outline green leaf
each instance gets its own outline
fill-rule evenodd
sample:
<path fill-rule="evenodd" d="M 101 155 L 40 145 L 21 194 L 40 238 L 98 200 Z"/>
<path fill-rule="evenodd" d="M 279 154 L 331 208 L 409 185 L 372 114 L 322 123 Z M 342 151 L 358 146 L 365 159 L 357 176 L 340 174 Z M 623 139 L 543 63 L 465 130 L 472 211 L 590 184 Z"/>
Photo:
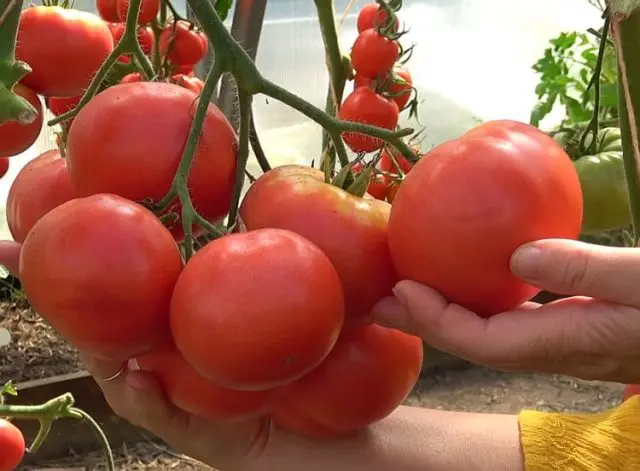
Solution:
<path fill-rule="evenodd" d="M 218 14 L 223 21 L 226 19 L 231 8 L 233 3 L 233 0 L 216 0 L 215 5 L 215 9 Z"/>
<path fill-rule="evenodd" d="M 17 391 L 13 385 L 12 381 L 8 381 L 10 382 L 5 383 L 1 389 L 0 390 L 0 396 L 4 395 L 17 396 L 18 392 Z"/>
<path fill-rule="evenodd" d="M 600 89 L 601 97 L 601 106 L 613 107 L 617 107 L 618 100 L 617 85 L 616 83 L 606 83 L 601 85 Z"/>
<path fill-rule="evenodd" d="M 538 127 L 543 118 L 547 116 L 552 110 L 557 98 L 557 94 L 554 93 L 548 96 L 546 100 L 540 101 L 535 105 L 531 113 L 530 118 L 530 123 L 534 126 Z"/>

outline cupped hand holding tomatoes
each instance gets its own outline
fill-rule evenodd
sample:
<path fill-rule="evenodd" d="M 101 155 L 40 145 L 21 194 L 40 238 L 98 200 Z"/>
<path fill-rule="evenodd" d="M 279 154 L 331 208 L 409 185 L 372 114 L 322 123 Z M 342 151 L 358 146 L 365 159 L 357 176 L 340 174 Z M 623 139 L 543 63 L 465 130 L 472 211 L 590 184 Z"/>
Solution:
<path fill-rule="evenodd" d="M 256 391 L 275 388 L 299 378 L 315 367 L 329 354 L 339 335 L 344 319 L 344 297 L 339 277 L 329 258 L 315 245 L 300 235 L 280 229 L 263 229 L 228 235 L 209 243 L 191 258 L 177 281 L 171 303 L 171 329 L 177 348 L 187 361 L 202 375 L 227 388 Z"/>
<path fill-rule="evenodd" d="M 17 427 L 7 420 L 0 418 L 0 471 L 13 471 L 17 469 L 24 456 L 26 449 L 25 439 L 22 433 Z"/>
<path fill-rule="evenodd" d="M 360 430 L 388 416 L 405 400 L 413 388 L 419 376 L 423 360 L 423 346 L 421 338 L 374 324 L 344 330 L 333 350 L 320 366 L 299 380 L 287 386 L 278 394 L 271 416 L 276 426 L 311 439 L 336 439 Z"/>
<path fill-rule="evenodd" d="M 387 238 L 387 227 L 390 207 L 386 202 L 354 196 L 335 186 L 325 183 L 321 171 L 305 166 L 289 165 L 276 168 L 261 176 L 249 189 L 240 207 L 240 214 L 248 230 L 264 228 L 278 228 L 296 232 L 320 247 L 333 263 L 340 277 L 345 296 L 347 319 L 360 321 L 366 319 L 372 306 L 383 297 L 391 295 L 397 276 L 391 261 Z"/>
<path fill-rule="evenodd" d="M 13 92 L 18 95 L 24 98 L 36 109 L 38 114 L 36 118 L 32 123 L 24 125 L 13 121 L 0 124 L 0 156 L 7 157 L 11 157 L 20 154 L 28 149 L 35 143 L 41 131 L 43 122 L 42 104 L 35 91 L 19 83 L 14 86 Z"/>
<path fill-rule="evenodd" d="M 159 82 L 140 82 L 115 85 L 95 96 L 75 117 L 67 138 L 67 161 L 72 180 L 80 196 L 102 193 L 114 193 L 134 201 L 158 201 L 166 195 L 170 188 L 182 157 L 198 100 L 196 93 L 174 84 Z M 234 184 L 237 159 L 237 138 L 234 130 L 222 112 L 214 104 L 210 104 L 205 118 L 188 180 L 188 189 L 195 208 L 206 220 L 215 221 L 224 218 L 229 209 Z M 183 238 L 182 224 L 179 219 L 169 225 L 176 238 Z M 177 197 L 169 209 L 180 215 L 181 209 Z"/>
<path fill-rule="evenodd" d="M 80 95 L 86 90 L 95 74 L 114 47 L 113 38 L 106 23 L 100 17 L 88 12 L 54 6 L 31 6 L 22 11 L 17 35 L 16 58 L 29 64 L 33 71 L 22 79 L 22 83 L 37 93 L 45 96 L 68 97 Z"/>
<path fill-rule="evenodd" d="M 398 190 L 393 203 L 389 224 L 389 244 L 394 265 L 403 279 L 416 281 L 438 291 L 450 302 L 462 305 L 482 316 L 488 316 L 514 308 L 537 294 L 540 290 L 516 277 L 510 270 L 510 260 L 513 252 L 524 243 L 547 238 L 576 238 L 580 232 L 582 217 L 582 195 L 576 170 L 568 155 L 552 138 L 530 125 L 508 121 L 496 121 L 480 125 L 458 139 L 444 143 L 430 151 L 415 165 Z"/>
<path fill-rule="evenodd" d="M 27 163 L 20 171 L 12 183 L 8 193 L 6 208 L 7 223 L 14 240 L 18 242 L 23 242 L 34 224 L 43 216 L 53 209 L 74 198 L 75 193 L 66 164 L 66 160 L 62 158 L 58 150 L 49 150 Z"/>
<path fill-rule="evenodd" d="M 31 229 L 23 243 L 20 260 L 19 275 L 24 290 L 34 310 L 41 314 L 60 334 L 81 350 L 96 357 L 124 360 L 146 352 L 169 335 L 169 306 L 174 285 L 182 269 L 181 254 L 171 234 L 153 214 L 142 206 L 115 195 L 99 194 L 66 202 L 44 215 Z"/>

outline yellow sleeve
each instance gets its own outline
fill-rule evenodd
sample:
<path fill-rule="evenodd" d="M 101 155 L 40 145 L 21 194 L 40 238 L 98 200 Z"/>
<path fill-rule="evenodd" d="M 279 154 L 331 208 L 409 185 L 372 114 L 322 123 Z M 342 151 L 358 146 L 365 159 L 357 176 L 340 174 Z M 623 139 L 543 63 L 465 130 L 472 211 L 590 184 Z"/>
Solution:
<path fill-rule="evenodd" d="M 526 471 L 640 471 L 640 396 L 635 396 L 620 406 L 604 413 L 591 414 L 550 413 L 531 411 L 523 411 L 519 417 L 520 431 Z"/>

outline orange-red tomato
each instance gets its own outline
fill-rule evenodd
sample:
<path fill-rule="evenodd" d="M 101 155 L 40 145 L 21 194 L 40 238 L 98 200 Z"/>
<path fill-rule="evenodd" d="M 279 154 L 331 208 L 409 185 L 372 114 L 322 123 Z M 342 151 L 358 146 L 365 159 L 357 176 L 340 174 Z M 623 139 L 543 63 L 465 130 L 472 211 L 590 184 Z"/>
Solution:
<path fill-rule="evenodd" d="M 142 0 L 140 6 L 138 21 L 139 24 L 147 24 L 153 22 L 159 14 L 160 8 L 160 0 Z M 118 17 L 122 22 L 126 21 L 127 14 L 129 9 L 130 0 L 116 0 L 116 8 Z"/>
<path fill-rule="evenodd" d="M 412 78 L 408 69 L 402 66 L 398 66 L 394 70 L 385 80 L 376 80 L 365 76 L 361 74 L 356 74 L 354 81 L 354 88 L 369 87 L 394 100 L 398 106 L 399 110 L 403 110 L 411 98 L 413 87 Z"/>
<path fill-rule="evenodd" d="M 626 401 L 632 397 L 638 395 L 640 395 L 640 385 L 627 385 L 624 390 L 623 395 L 623 401 Z"/>
<path fill-rule="evenodd" d="M 131 73 L 124 76 L 120 81 L 121 84 L 129 83 L 133 83 L 140 82 L 144 81 L 142 74 L 135 72 L 136 73 Z"/>
<path fill-rule="evenodd" d="M 396 196 L 398 190 L 400 186 L 400 181 L 396 181 L 389 184 L 388 188 L 387 197 L 387 201 L 392 204 Z"/>
<path fill-rule="evenodd" d="M 4 157 L 0 157 L 0 178 L 4 176 L 8 171 L 10 165 L 9 160 L 8 158 Z"/>
<path fill-rule="evenodd" d="M 69 131 L 67 143 L 67 160 L 72 179 L 80 196 L 98 193 L 114 193 L 135 201 L 153 200 L 158 201 L 169 191 L 182 156 L 198 101 L 196 94 L 180 86 L 159 82 L 140 82 L 115 85 L 100 93 L 78 113 Z M 224 115 L 214 104 L 209 104 L 189 178 L 189 188 L 192 201 L 200 214 L 211 221 L 221 220 L 228 211 L 234 186 L 237 157 L 237 138 L 234 130 Z M 183 238 L 181 219 L 170 226 L 177 239 Z M 171 208 L 179 215 L 181 211 L 177 198 Z"/>
<path fill-rule="evenodd" d="M 47 100 L 47 104 L 49 109 L 56 117 L 72 110 L 77 106 L 81 99 L 82 95 L 71 97 L 51 97 Z"/>
<path fill-rule="evenodd" d="M 582 197 L 580 183 L 574 166 L 567 154 L 553 139 L 532 126 L 508 121 L 499 121 L 482 124 L 460 138 L 443 144 L 430 151 L 416 164 L 400 186 L 392 206 L 389 227 L 389 243 L 394 264 L 402 278 L 418 281 L 438 291 L 450 301 L 468 308 L 485 317 L 514 308 L 538 293 L 539 289 L 515 277 L 510 271 L 510 259 L 514 251 L 524 243 L 547 238 L 576 238 L 580 232 L 582 217 Z"/>
<path fill-rule="evenodd" d="M 96 0 L 96 8 L 98 13 L 101 18 L 107 22 L 116 23 L 120 21 L 117 10 L 117 0 Z"/>
<path fill-rule="evenodd" d="M 30 65 L 33 71 L 22 79 L 23 84 L 33 89 L 36 93 L 46 96 L 66 97 L 80 95 L 86 90 L 96 72 L 113 49 L 113 39 L 108 26 L 100 17 L 88 12 L 54 6 L 31 6 L 22 11 L 18 30 L 16 48 L 16 57 Z"/>
<path fill-rule="evenodd" d="M 171 328 L 176 345 L 183 356 L 199 373 L 225 387 L 246 390 L 262 390 L 274 388 L 297 379 L 315 367 L 327 356 L 337 340 L 344 320 L 344 298 L 338 275 L 329 258 L 316 246 L 298 234 L 278 229 L 264 229 L 228 235 L 209 243 L 190 259 L 177 282 L 171 304 Z"/>
<path fill-rule="evenodd" d="M 228 389 L 220 386 L 198 374 L 186 361 L 172 343 L 166 342 L 136 360 L 141 370 L 152 372 L 157 378 L 169 400 L 179 408 L 204 419 L 216 421 L 227 421 L 246 420 L 259 417 L 265 413 L 274 394 L 275 390 L 261 391 L 241 391 Z"/>
<path fill-rule="evenodd" d="M 11 121 L 0 125 L 0 155 L 7 157 L 15 156 L 23 152 L 32 146 L 37 139 L 41 131 L 43 123 L 42 106 L 40 99 L 34 91 L 25 86 L 17 83 L 13 89 L 14 93 L 26 99 L 37 110 L 38 115 L 32 123 L 24 125 Z"/>
<path fill-rule="evenodd" d="M 396 166 L 396 162 L 401 171 L 405 174 L 409 173 L 414 164 L 409 161 L 399 152 L 387 146 L 382 151 L 378 165 L 381 170 L 393 175 L 399 175 L 398 169 Z M 419 149 L 415 145 L 413 149 L 418 155 Z M 387 182 L 390 183 L 393 178 L 387 178 Z M 392 155 L 395 160 L 395 164 L 392 159 Z"/>
<path fill-rule="evenodd" d="M 375 174 L 371 179 L 367 188 L 367 192 L 376 199 L 384 201 L 386 200 L 388 189 L 386 181 L 383 175 L 379 174 Z"/>
<path fill-rule="evenodd" d="M 384 36 L 373 29 L 369 29 L 360 33 L 355 41 L 351 51 L 351 57 L 352 65 L 357 74 L 370 78 L 383 77 L 387 75 L 392 69 L 399 57 L 400 48 L 397 42 Z"/>
<path fill-rule="evenodd" d="M 397 126 L 399 117 L 399 111 L 395 101 L 386 98 L 365 87 L 361 87 L 353 91 L 345 100 L 342 104 L 339 111 L 339 118 L 342 120 L 372 125 L 392 130 Z M 354 152 L 372 152 L 381 148 L 384 146 L 384 141 L 364 134 L 353 132 L 347 132 L 342 135 L 345 142 Z"/>
<path fill-rule="evenodd" d="M 191 25 L 185 21 L 179 21 L 174 24 L 167 26 L 162 32 L 159 39 L 159 48 L 162 55 L 167 57 L 174 64 L 180 66 L 193 66 L 202 60 L 207 51 L 208 41 L 202 39 L 204 35 L 200 32 L 193 29 Z"/>
<path fill-rule="evenodd" d="M 385 22 L 388 20 L 388 13 L 383 9 L 381 9 L 379 4 L 375 3 L 370 3 L 362 7 L 357 18 L 357 29 L 359 34 L 368 29 L 386 26 Z M 394 23 L 393 31 L 397 31 L 400 22 L 396 19 Z"/>
<path fill-rule="evenodd" d="M 359 430 L 388 416 L 406 399 L 419 377 L 423 360 L 423 348 L 421 339 L 396 330 L 372 324 L 344 331 L 331 353 L 320 366 L 299 380 L 283 388 L 271 413 L 274 423 L 281 428 L 314 439 L 335 439 Z"/>
<path fill-rule="evenodd" d="M 204 83 L 201 79 L 183 74 L 179 74 L 171 76 L 171 82 L 176 84 L 189 90 L 197 94 L 201 94 L 204 88 Z"/>
<path fill-rule="evenodd" d="M 271 227 L 289 230 L 302 235 L 321 248 L 331 260 L 339 275 L 344 289 L 347 315 L 351 320 L 367 318 L 372 307 L 383 297 L 392 295 L 392 288 L 398 280 L 390 258 L 387 237 L 387 228 L 390 205 L 381 201 L 356 197 L 337 187 L 325 183 L 321 171 L 306 166 L 290 165 L 276 168 L 261 176 L 249 189 L 241 205 L 240 213 L 248 230 Z"/>
<path fill-rule="evenodd" d="M 102 358 L 124 360 L 146 352 L 168 336 L 169 305 L 173 288 L 182 268 L 181 254 L 171 234 L 153 214 L 142 206 L 115 195 L 101 194 L 69 201 L 53 209 L 36 222 L 24 241 L 21 253 L 19 275 L 24 290 L 32 306 L 68 341 L 86 353 Z"/>
<path fill-rule="evenodd" d="M 26 449 L 25 439 L 22 433 L 17 427 L 7 420 L 0 418 L 0 471 L 13 471 L 18 467 L 24 456 Z"/>
<path fill-rule="evenodd" d="M 8 193 L 6 208 L 6 216 L 9 229 L 15 241 L 23 242 L 33 225 L 43 216 L 53 209 L 74 198 L 75 193 L 65 161 L 60 155 L 59 150 L 49 150 L 27 163 L 20 171 L 13 182 Z"/>
<path fill-rule="evenodd" d="M 154 40 L 154 34 L 150 27 L 146 26 L 142 26 L 138 28 L 137 34 L 137 38 L 142 51 L 147 55 L 151 54 L 153 50 Z M 119 43 L 126 29 L 123 23 L 112 24 L 110 28 L 115 46 Z M 121 55 L 118 60 L 124 63 L 129 63 L 131 58 L 127 55 Z"/>

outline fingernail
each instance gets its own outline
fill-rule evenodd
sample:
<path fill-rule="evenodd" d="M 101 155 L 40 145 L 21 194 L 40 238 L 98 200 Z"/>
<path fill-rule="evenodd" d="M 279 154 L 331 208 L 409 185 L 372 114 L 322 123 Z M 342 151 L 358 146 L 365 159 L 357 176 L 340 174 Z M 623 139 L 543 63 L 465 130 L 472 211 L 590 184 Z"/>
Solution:
<path fill-rule="evenodd" d="M 135 374 L 137 373 L 133 372 L 126 376 L 126 382 L 127 386 L 134 390 L 139 391 L 149 391 L 149 385 L 145 377 L 140 374 Z"/>
<path fill-rule="evenodd" d="M 538 247 L 530 245 L 519 248 L 512 256 L 511 261 L 511 269 L 514 274 L 530 279 L 536 279 L 544 253 L 545 252 Z"/>
<path fill-rule="evenodd" d="M 393 293 L 396 298 L 403 306 L 407 305 L 406 301 L 406 297 L 405 294 L 402 289 L 400 283 L 397 283 L 392 289 Z"/>

